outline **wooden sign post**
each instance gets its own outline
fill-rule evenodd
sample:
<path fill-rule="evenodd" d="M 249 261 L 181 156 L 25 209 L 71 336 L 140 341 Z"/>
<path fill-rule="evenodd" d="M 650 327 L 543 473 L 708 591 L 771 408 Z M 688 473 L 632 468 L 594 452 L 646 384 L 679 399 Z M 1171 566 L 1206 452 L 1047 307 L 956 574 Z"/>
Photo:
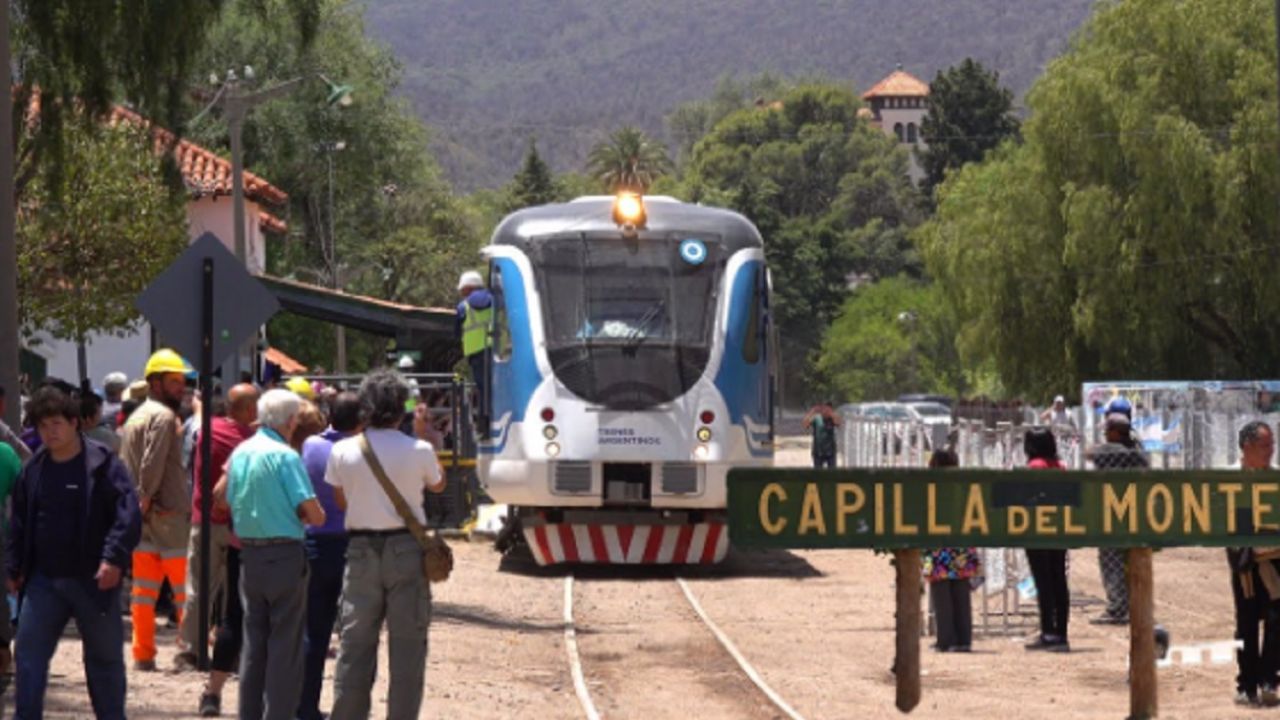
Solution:
<path fill-rule="evenodd" d="M 921 607 L 921 551 L 914 548 L 894 551 L 896 574 L 896 606 L 895 637 L 896 659 L 895 666 L 896 688 L 896 706 L 902 713 L 910 713 L 918 704 L 921 697 L 920 667 Z"/>
<path fill-rule="evenodd" d="M 728 509 L 731 538 L 734 546 L 752 548 L 877 548 L 894 550 L 897 578 L 897 708 L 908 713 L 919 703 L 920 548 L 955 546 L 1045 548 L 1126 547 L 1130 593 L 1130 720 L 1154 719 L 1158 710 L 1155 647 L 1152 547 L 1173 546 L 1280 546 L 1280 485 L 1276 473 L 1225 471 L 1149 471 L 1048 472 L 1031 470 L 843 470 L 737 469 L 730 471 Z"/>
<path fill-rule="evenodd" d="M 1154 607 L 1154 582 L 1152 564 L 1152 550 L 1148 548 L 1133 548 L 1127 551 L 1127 566 L 1130 613 L 1130 711 L 1129 720 L 1148 720 L 1157 716 L 1157 690 Z"/>

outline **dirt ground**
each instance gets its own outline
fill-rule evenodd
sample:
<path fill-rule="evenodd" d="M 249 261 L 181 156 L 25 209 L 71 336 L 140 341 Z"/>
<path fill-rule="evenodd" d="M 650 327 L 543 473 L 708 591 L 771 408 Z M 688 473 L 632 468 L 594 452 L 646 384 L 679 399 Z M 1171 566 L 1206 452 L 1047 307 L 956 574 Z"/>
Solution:
<path fill-rule="evenodd" d="M 733 552 L 721 567 L 684 573 L 699 601 L 769 684 L 805 718 L 900 718 L 893 706 L 893 574 L 887 558 L 867 551 L 829 551 Z M 564 643 L 564 569 L 539 569 L 526 557 L 499 557 L 485 541 L 455 543 L 457 570 L 436 592 L 423 718 L 583 718 L 574 693 Z M 578 638 L 587 683 L 601 713 L 608 718 L 697 718 L 701 720 L 780 717 L 736 668 L 688 606 L 670 572 L 585 570 L 573 582 Z M 923 649 L 923 699 L 912 718 L 1124 718 L 1127 714 L 1127 628 L 1090 625 L 1102 597 L 1095 550 L 1071 552 L 1071 654 L 1030 653 L 1021 648 L 1025 634 L 978 634 L 973 654 L 940 654 Z M 1157 619 L 1171 631 L 1175 645 L 1227 641 L 1232 635 L 1232 600 L 1221 549 L 1178 549 L 1155 554 Z M 1234 663 L 1173 667 L 1159 670 L 1161 718 L 1206 720 L 1277 715 L 1280 710 L 1247 710 L 1232 705 Z M 134 718 L 193 718 L 202 683 L 197 674 L 130 673 L 130 715 Z M 74 637 L 68 637 L 59 648 L 50 685 L 48 718 L 91 717 Z M 224 717 L 234 717 L 236 684 L 233 679 L 223 696 Z M 172 667 L 172 630 L 162 639 L 161 670 Z M 802 445 L 792 443 L 783 460 L 798 464 L 806 460 Z M 385 715 L 385 698 L 375 696 L 375 718 Z M 331 703 L 331 664 L 322 707 Z M 1018 617 L 1029 633 L 1034 614 Z M 975 626 L 981 625 L 975 595 Z"/>

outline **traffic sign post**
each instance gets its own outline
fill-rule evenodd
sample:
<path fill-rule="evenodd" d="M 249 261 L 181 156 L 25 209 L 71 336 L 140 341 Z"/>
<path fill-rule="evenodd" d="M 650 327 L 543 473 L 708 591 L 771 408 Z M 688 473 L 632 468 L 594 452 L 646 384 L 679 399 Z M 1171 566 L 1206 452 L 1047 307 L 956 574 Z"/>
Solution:
<path fill-rule="evenodd" d="M 1151 548 L 1170 546 L 1280 546 L 1280 478 L 1273 472 L 1205 471 L 1147 471 L 1047 472 L 1036 470 L 796 470 L 743 468 L 730 471 L 728 483 L 728 518 L 733 545 L 746 548 L 881 548 L 894 550 L 898 581 L 897 626 L 897 706 L 907 713 L 919 700 L 919 549 L 952 546 L 1046 548 L 1127 547 L 1130 600 L 1130 719 L 1154 718 L 1158 709 Z"/>
<path fill-rule="evenodd" d="M 210 604 L 210 577 L 212 486 L 211 432 L 213 375 L 216 366 L 234 352 L 279 310 L 279 306 L 273 295 L 251 276 L 215 235 L 206 232 L 152 282 L 138 298 L 135 304 L 168 345 L 184 356 L 200 358 L 201 394 L 200 476 L 201 500 L 200 574 L 197 580 L 199 600 L 196 649 L 198 669 L 207 670 L 209 665 L 208 644 Z"/>

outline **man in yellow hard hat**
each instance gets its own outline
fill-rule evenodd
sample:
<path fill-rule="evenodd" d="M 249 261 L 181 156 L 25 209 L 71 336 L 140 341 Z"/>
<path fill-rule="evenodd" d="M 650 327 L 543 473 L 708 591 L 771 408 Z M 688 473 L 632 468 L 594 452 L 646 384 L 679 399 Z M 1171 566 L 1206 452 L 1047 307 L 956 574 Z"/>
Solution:
<path fill-rule="evenodd" d="M 185 393 L 186 379 L 194 374 L 189 364 L 173 350 L 163 349 L 153 354 L 146 364 L 144 375 L 148 388 L 147 400 L 131 414 L 124 427 L 120 455 L 134 480 L 143 516 L 143 537 L 133 555 L 133 581 L 131 601 L 134 670 L 156 671 L 155 608 L 164 580 L 168 580 L 174 593 L 174 602 L 180 613 L 185 604 L 186 553 L 190 524 L 190 488 L 182 464 L 182 431 L 178 412 Z"/>

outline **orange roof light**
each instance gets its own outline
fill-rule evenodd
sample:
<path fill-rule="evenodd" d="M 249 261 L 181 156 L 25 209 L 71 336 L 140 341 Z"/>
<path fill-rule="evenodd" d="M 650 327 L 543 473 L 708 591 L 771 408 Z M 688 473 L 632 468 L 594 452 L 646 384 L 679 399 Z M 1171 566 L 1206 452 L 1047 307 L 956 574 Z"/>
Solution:
<path fill-rule="evenodd" d="M 613 219 L 616 224 L 625 228 L 627 227 L 635 229 L 644 227 L 647 219 L 644 204 L 640 195 L 632 192 L 620 192 L 615 199 L 613 210 Z"/>

